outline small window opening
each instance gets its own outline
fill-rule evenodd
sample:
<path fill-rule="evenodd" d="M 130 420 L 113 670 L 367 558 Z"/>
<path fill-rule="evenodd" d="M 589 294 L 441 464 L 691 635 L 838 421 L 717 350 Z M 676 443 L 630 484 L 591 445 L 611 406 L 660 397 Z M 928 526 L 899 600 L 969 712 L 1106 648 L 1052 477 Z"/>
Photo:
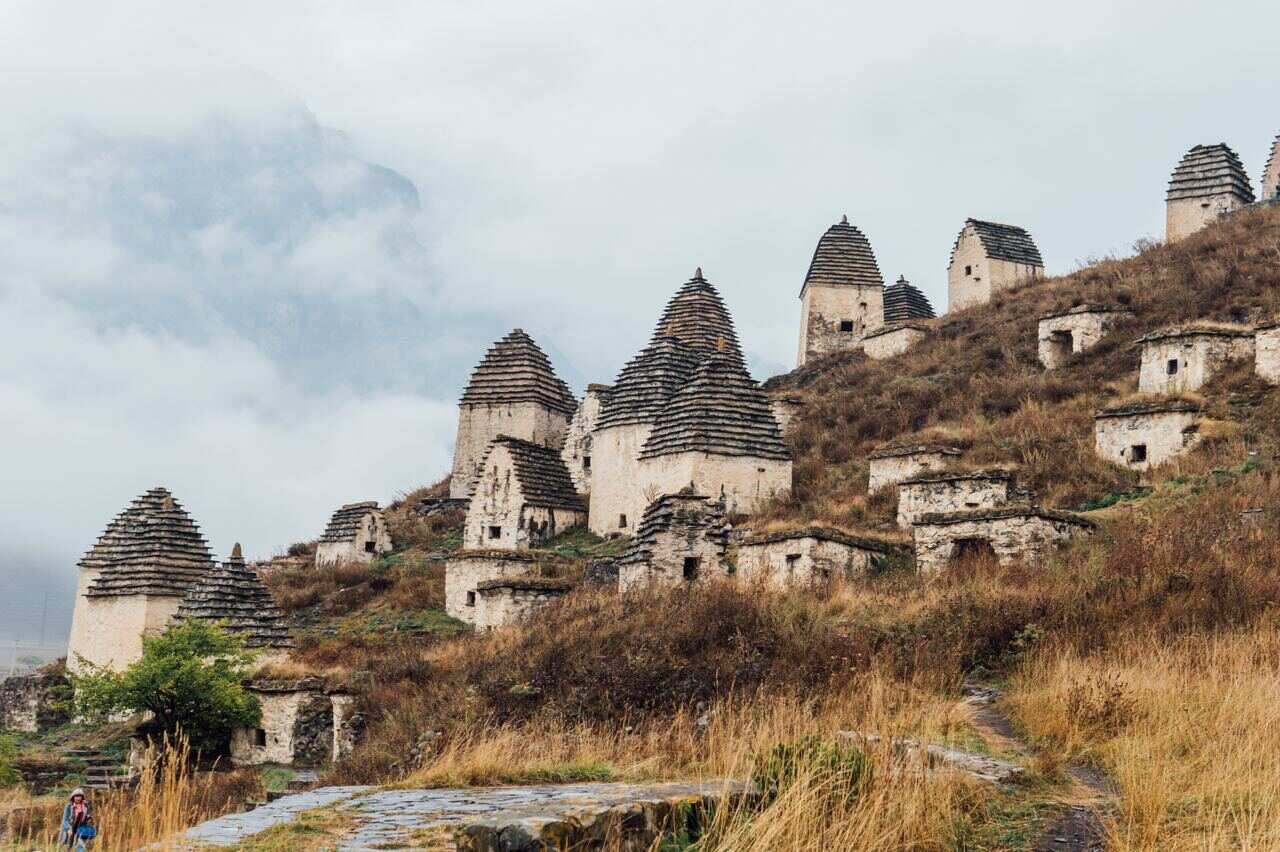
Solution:
<path fill-rule="evenodd" d="M 267 735 L 265 729 L 259 728 L 253 730 L 253 746 L 261 748 L 267 746 Z"/>
<path fill-rule="evenodd" d="M 1167 375 L 1176 375 L 1179 368 L 1179 363 L 1177 359 L 1168 359 L 1166 366 Z"/>
<path fill-rule="evenodd" d="M 468 591 L 466 594 L 466 606 L 470 607 L 474 607 L 476 603 L 476 591 Z"/>
<path fill-rule="evenodd" d="M 627 516 L 624 514 L 619 514 L 619 522 L 618 524 L 619 528 L 625 528 L 627 525 Z"/>
<path fill-rule="evenodd" d="M 583 457 L 583 466 L 584 470 L 591 470 L 591 458 L 589 455 Z"/>
<path fill-rule="evenodd" d="M 866 312 L 868 306 L 866 302 L 859 303 L 859 308 L 861 312 Z"/>
<path fill-rule="evenodd" d="M 1141 463 L 1147 461 L 1147 448 L 1145 444 L 1138 444 L 1130 446 L 1129 459 L 1130 463 Z"/>
<path fill-rule="evenodd" d="M 500 538 L 501 534 L 501 526 L 492 526 L 492 525 L 488 527 L 488 537 L 491 539 L 496 539 Z"/>
<path fill-rule="evenodd" d="M 1060 363 L 1065 360 L 1072 354 L 1074 341 L 1072 332 L 1068 330 L 1059 330 L 1051 333 L 1050 340 L 1050 344 L 1055 362 Z"/>
<path fill-rule="evenodd" d="M 376 543 L 371 540 L 364 542 L 364 551 L 367 553 L 376 553 Z"/>
<path fill-rule="evenodd" d="M 686 557 L 683 561 L 683 579 L 691 582 L 696 580 L 698 576 L 700 565 L 700 557 Z"/>
<path fill-rule="evenodd" d="M 853 320 L 841 320 L 839 326 L 840 331 L 846 333 L 852 332 L 854 329 L 854 324 Z"/>
<path fill-rule="evenodd" d="M 786 567 L 789 573 L 793 573 L 797 566 L 802 555 L 798 553 L 790 553 L 785 556 Z"/>
<path fill-rule="evenodd" d="M 965 276 L 972 276 L 972 265 L 965 265 Z"/>

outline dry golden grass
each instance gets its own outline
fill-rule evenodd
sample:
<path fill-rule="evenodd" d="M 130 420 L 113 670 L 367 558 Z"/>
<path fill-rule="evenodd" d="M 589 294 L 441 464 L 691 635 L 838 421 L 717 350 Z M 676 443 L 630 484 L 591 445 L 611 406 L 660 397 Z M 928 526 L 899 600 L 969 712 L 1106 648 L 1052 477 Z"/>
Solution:
<path fill-rule="evenodd" d="M 1040 654 L 1015 677 L 1011 702 L 1020 721 L 1048 749 L 1091 757 L 1109 772 L 1119 791 L 1120 807 L 1108 825 L 1113 850 L 1280 850 L 1280 619 L 1273 616 L 1246 630 L 1215 635 L 1192 635 L 1173 642 L 1142 636 L 1093 655 L 1064 652 Z"/>

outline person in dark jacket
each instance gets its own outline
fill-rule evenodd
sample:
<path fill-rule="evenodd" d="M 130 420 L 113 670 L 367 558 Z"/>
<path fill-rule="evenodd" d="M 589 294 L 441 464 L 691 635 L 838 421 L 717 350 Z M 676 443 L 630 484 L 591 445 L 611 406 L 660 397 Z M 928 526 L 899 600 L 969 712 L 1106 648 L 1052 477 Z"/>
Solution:
<path fill-rule="evenodd" d="M 82 788 L 76 788 L 72 792 L 64 809 L 61 826 L 60 842 L 69 849 L 82 850 L 86 848 L 85 840 L 81 836 L 81 828 L 92 826 L 92 811 L 91 806 Z"/>

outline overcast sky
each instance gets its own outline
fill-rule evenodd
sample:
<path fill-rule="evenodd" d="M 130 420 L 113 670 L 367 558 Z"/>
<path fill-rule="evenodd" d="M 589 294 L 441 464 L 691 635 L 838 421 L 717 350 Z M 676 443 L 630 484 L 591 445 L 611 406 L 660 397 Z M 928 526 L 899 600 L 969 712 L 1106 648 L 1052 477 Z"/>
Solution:
<path fill-rule="evenodd" d="M 574 389 L 611 377 L 647 337 L 664 300 L 699 264 L 725 296 L 758 379 L 793 366 L 799 287 L 816 238 L 844 213 L 870 237 L 887 281 L 904 273 L 943 309 L 947 252 L 967 215 L 1029 227 L 1055 274 L 1162 232 L 1164 183 L 1180 155 L 1194 143 L 1228 141 L 1256 181 L 1277 130 L 1280 7 L 1271 2 L 884 3 L 602 2 L 63 2 L 10 0 L 0 6 L 0 441 L 0 638 L 34 636 L 47 593 L 50 638 L 65 638 L 77 560 L 112 516 L 147 487 L 166 484 L 191 511 L 220 555 L 239 540 L 255 558 L 319 533 L 333 507 L 352 499 L 388 499 L 447 472 L 460 386 L 489 343 L 517 325 L 533 334 Z"/>

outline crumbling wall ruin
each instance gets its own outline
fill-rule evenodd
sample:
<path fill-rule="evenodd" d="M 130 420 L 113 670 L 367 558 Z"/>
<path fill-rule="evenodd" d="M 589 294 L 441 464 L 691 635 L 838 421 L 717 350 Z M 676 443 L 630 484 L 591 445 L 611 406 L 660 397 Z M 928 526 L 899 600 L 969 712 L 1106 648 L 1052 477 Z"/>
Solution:
<path fill-rule="evenodd" d="M 478 584 L 474 626 L 478 630 L 489 630 L 517 623 L 529 617 L 551 602 L 560 598 L 572 588 L 571 583 L 559 579 L 527 577 L 519 577 L 487 581 Z"/>
<path fill-rule="evenodd" d="M 1051 549 L 1077 536 L 1090 533 L 1095 527 L 1092 523 L 1078 517 L 1031 507 L 1008 507 L 996 510 L 925 515 L 913 525 L 917 570 L 923 574 L 933 574 L 944 570 L 952 560 L 968 551 L 989 548 L 1001 565 L 1023 562 L 1032 565 L 1039 564 Z"/>
<path fill-rule="evenodd" d="M 36 734 L 64 724 L 70 720 L 71 684 L 61 668 L 46 668 L 14 675 L 0 680 L 0 730 Z"/>
<path fill-rule="evenodd" d="M 908 528 L 926 514 L 942 513 L 995 508 L 1008 502 L 1013 498 L 1014 484 L 1013 476 L 1005 470 L 946 473 L 924 473 L 900 482 L 897 521 L 899 527 Z"/>
<path fill-rule="evenodd" d="M 838 287 L 811 286 L 806 288 L 802 298 L 802 315 L 804 319 L 801 333 L 799 363 L 803 364 L 816 357 L 837 351 L 857 349 L 868 332 L 880 327 L 883 315 L 883 287 L 847 285 Z"/>
<path fill-rule="evenodd" d="M 1197 390 L 1223 369 L 1230 361 L 1251 359 L 1254 354 L 1254 337 L 1252 333 L 1240 330 L 1206 328 L 1168 329 L 1151 333 L 1138 340 L 1141 349 L 1139 381 L 1139 392 L 1151 394 L 1172 394 Z"/>
<path fill-rule="evenodd" d="M 591 384 L 568 426 L 562 452 L 562 457 L 578 493 L 585 495 L 590 493 L 591 487 L 593 456 L 592 448 L 594 431 L 598 420 L 602 403 L 610 390 L 609 385 Z"/>
<path fill-rule="evenodd" d="M 1280 323 L 1274 323 L 1261 326 L 1255 332 L 1255 371 L 1260 378 L 1271 384 L 1280 384 Z"/>
<path fill-rule="evenodd" d="M 801 530 L 751 537 L 740 544 L 737 552 L 736 575 L 741 581 L 779 587 L 790 585 L 817 585 L 844 580 L 865 573 L 875 564 L 889 558 L 892 548 L 882 543 L 853 537 L 835 530 L 810 528 Z"/>
<path fill-rule="evenodd" d="M 1069 310 L 1040 317 L 1038 324 L 1038 354 L 1041 364 L 1047 369 L 1058 369 L 1073 355 L 1089 350 L 1098 344 L 1110 331 L 1117 322 L 1129 316 L 1128 312 L 1104 306 L 1086 304 L 1074 307 Z"/>
<path fill-rule="evenodd" d="M 1200 415 L 1198 406 L 1191 403 L 1173 401 L 1167 402 L 1142 403 L 1101 410 L 1095 414 L 1095 449 L 1098 455 L 1118 465 L 1132 469 L 1145 470 L 1159 465 L 1192 449 L 1200 440 L 1198 429 Z"/>
<path fill-rule="evenodd" d="M 962 453 L 958 448 L 939 445 L 914 445 L 899 447 L 883 447 L 868 455 L 869 476 L 868 493 L 873 494 L 882 489 L 930 470 L 939 470 L 960 457 Z"/>
<path fill-rule="evenodd" d="M 258 727 L 233 730 L 230 752 L 232 761 L 237 766 L 275 764 L 309 767 L 322 765 L 342 757 L 354 742 L 358 720 L 352 697 L 341 693 L 327 693 L 317 677 L 287 680 L 255 680 L 248 685 L 248 690 L 258 698 L 263 713 Z"/>
<path fill-rule="evenodd" d="M 445 606 L 447 614 L 459 620 L 472 624 L 476 621 L 477 594 L 479 584 L 485 581 L 531 575 L 538 569 L 535 558 L 523 552 L 495 550 L 471 550 L 452 553 L 446 562 L 445 585 Z"/>
<path fill-rule="evenodd" d="M 929 328 L 921 323 L 897 323 L 882 327 L 867 334 L 862 341 L 862 349 L 869 358 L 876 360 L 888 359 L 904 353 L 928 336 Z"/>

